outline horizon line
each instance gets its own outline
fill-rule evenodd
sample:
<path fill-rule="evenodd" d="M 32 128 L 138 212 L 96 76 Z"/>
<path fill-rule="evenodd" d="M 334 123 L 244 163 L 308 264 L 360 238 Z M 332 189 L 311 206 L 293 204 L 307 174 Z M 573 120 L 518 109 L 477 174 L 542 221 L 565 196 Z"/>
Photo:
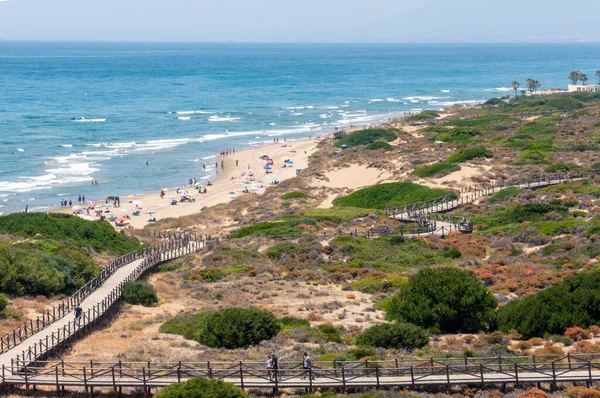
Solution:
<path fill-rule="evenodd" d="M 94 39 L 86 40 L 54 39 L 0 39 L 0 43 L 85 43 L 108 44 L 252 44 L 275 45 L 314 45 L 318 44 L 325 45 L 371 45 L 375 44 L 400 45 L 422 45 L 426 44 L 435 45 L 521 45 L 544 44 L 568 44 L 573 45 L 600 44 L 600 41 L 511 41 L 475 41 L 471 42 L 467 41 L 253 41 L 231 40 L 216 41 L 188 40 L 98 40 Z"/>

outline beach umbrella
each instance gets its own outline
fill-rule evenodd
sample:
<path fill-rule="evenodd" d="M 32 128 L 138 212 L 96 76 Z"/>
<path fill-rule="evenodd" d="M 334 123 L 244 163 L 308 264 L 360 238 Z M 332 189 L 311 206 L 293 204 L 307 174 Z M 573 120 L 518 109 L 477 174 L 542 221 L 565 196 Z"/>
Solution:
<path fill-rule="evenodd" d="M 144 213 L 146 214 L 156 214 L 156 211 L 150 210 L 149 210 Z"/>
<path fill-rule="evenodd" d="M 72 210 L 77 211 L 83 210 L 81 209 L 83 208 L 79 205 L 74 205 L 76 206 L 72 206 Z"/>
<path fill-rule="evenodd" d="M 130 210 L 135 211 L 140 210 L 140 208 L 136 207 L 131 207 Z"/>
<path fill-rule="evenodd" d="M 91 200 L 93 201 L 88 201 L 88 204 L 91 206 L 96 206 L 97 202 L 98 201 L 95 201 Z"/>
<path fill-rule="evenodd" d="M 272 167 L 270 166 L 265 166 L 264 169 L 267 170 L 272 170 Z"/>
<path fill-rule="evenodd" d="M 131 220 L 129 219 L 125 219 L 121 221 L 121 223 L 126 224 L 130 224 L 131 222 Z"/>

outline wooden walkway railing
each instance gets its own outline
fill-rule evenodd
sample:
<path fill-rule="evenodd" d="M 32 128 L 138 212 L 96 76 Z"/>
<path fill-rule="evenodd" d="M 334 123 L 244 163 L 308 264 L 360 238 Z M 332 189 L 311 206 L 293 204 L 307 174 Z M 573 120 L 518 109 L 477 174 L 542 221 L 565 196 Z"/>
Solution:
<path fill-rule="evenodd" d="M 38 362 L 34 365 L 24 362 L 1 367 L 0 383 L 26 386 L 26 390 L 35 385 L 55 386 L 58 391 L 65 386 L 83 387 L 87 391 L 96 387 L 112 388 L 116 391 L 122 387 L 143 388 L 147 396 L 152 388 L 166 386 L 198 377 L 227 381 L 244 388 L 307 388 L 311 390 L 318 387 L 335 388 L 368 387 L 372 388 L 465 385 L 531 384 L 539 383 L 585 382 L 589 385 L 600 380 L 600 359 L 598 354 L 580 354 L 563 356 L 495 357 L 485 358 L 458 358 L 346 362 L 313 362 L 311 369 L 303 369 L 300 361 L 291 362 L 281 361 L 274 377 L 270 379 L 262 362 L 113 362 L 68 362 L 60 361 Z"/>
<path fill-rule="evenodd" d="M 186 235 L 180 240 L 171 240 L 167 243 L 143 249 L 129 253 L 114 260 L 93 279 L 80 289 L 72 296 L 47 311 L 35 320 L 27 321 L 20 327 L 0 339 L 0 354 L 7 353 L 25 341 L 71 313 L 76 306 L 96 291 L 108 278 L 125 265 L 137 260 L 143 259 L 132 276 L 136 278 L 153 265 L 170 259 L 189 254 L 205 246 L 203 241 L 192 241 Z M 83 315 L 89 321 L 95 320 L 121 296 L 122 283 L 115 296 L 107 296 L 104 301 Z M 40 349 L 43 354 L 53 346 L 47 343 L 41 342 L 28 348 L 29 358 L 35 358 L 39 355 L 31 356 L 31 350 Z M 63 336 L 69 336 L 80 328 L 77 324 L 63 330 Z M 82 328 L 89 322 L 83 321 Z M 60 338 L 57 334 L 56 339 Z"/>
<path fill-rule="evenodd" d="M 487 185 L 483 184 L 478 186 L 470 187 L 459 195 L 455 194 L 450 194 L 424 201 L 407 204 L 390 208 L 386 208 L 386 217 L 407 221 L 414 221 L 420 216 L 429 216 L 434 213 L 441 213 L 449 211 L 463 205 L 472 203 L 481 197 L 491 195 L 509 187 L 528 188 L 537 188 L 546 186 L 555 185 L 584 178 L 584 174 L 577 174 L 557 173 L 555 174 L 547 174 L 514 180 L 508 181 L 502 181 Z M 444 235 L 453 230 L 458 230 L 457 224 L 453 223 L 444 223 L 441 228 L 441 234 Z M 436 220 L 429 217 L 432 226 L 430 233 L 435 234 L 440 234 L 435 222 Z M 473 192 L 468 191 L 473 188 Z"/>

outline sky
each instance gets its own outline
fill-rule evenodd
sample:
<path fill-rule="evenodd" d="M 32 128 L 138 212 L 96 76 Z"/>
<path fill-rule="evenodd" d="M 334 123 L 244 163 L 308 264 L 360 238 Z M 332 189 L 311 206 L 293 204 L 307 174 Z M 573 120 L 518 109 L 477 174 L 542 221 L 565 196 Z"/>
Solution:
<path fill-rule="evenodd" d="M 573 5 L 561 0 L 312 0 L 0 0 L 0 40 L 131 41 L 254 42 L 600 42 L 600 2 L 596 0 L 579 0 Z"/>

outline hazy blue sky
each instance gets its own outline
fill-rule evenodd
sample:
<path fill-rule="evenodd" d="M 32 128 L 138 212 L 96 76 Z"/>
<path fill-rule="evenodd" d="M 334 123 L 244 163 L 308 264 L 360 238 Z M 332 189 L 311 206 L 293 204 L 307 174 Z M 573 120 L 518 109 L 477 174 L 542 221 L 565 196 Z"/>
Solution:
<path fill-rule="evenodd" d="M 38 40 L 209 41 L 316 42 L 351 42 L 370 41 L 393 42 L 462 42 L 481 41 L 485 42 L 576 41 L 600 41 L 600 2 L 596 0 L 579 0 L 575 3 L 556 0 L 289 0 L 0 0 L 0 40 Z"/>

